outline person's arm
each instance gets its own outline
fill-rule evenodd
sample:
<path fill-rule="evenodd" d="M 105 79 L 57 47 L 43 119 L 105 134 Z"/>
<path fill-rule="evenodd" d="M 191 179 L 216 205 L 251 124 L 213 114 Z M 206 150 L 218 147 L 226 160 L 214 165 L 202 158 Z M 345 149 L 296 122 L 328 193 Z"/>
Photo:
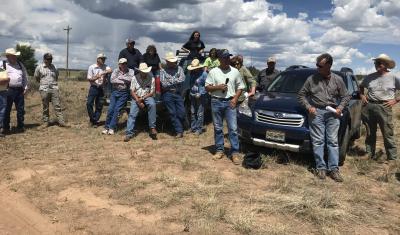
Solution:
<path fill-rule="evenodd" d="M 24 89 L 24 95 L 27 91 L 28 89 L 28 74 L 25 66 L 21 63 L 20 64 L 21 68 L 23 73 L 22 86 Z"/>
<path fill-rule="evenodd" d="M 39 69 L 40 65 L 38 65 L 35 70 L 34 75 L 35 80 L 38 82 L 40 82 L 40 67 Z"/>
<path fill-rule="evenodd" d="M 226 91 L 227 89 L 227 85 L 223 83 L 224 84 L 218 84 L 220 85 L 215 84 L 215 79 L 213 77 L 212 71 L 211 73 L 209 73 L 206 79 L 205 86 L 206 91 L 208 92 L 212 92 L 220 90 L 222 91 Z"/>
<path fill-rule="evenodd" d="M 184 69 L 183 71 L 182 67 L 178 66 L 178 78 L 176 79 L 176 83 L 182 83 L 184 82 L 186 77 L 184 73 Z"/>
<path fill-rule="evenodd" d="M 183 45 L 181 49 L 186 52 L 190 52 L 190 49 L 188 49 L 190 46 L 190 41 L 187 42 Z"/>
<path fill-rule="evenodd" d="M 307 111 L 311 114 L 315 114 L 316 110 L 315 107 L 311 106 L 312 105 L 308 102 L 307 98 L 309 95 L 311 91 L 311 87 L 310 86 L 312 78 L 311 75 L 306 81 L 303 86 L 300 90 L 297 97 L 298 101 L 302 106 L 306 108 Z"/>
<path fill-rule="evenodd" d="M 205 46 L 203 42 L 201 41 L 200 40 L 201 44 L 201 47 L 199 51 L 198 52 L 199 54 L 203 53 Z"/>
<path fill-rule="evenodd" d="M 142 97 L 143 101 L 144 100 L 150 97 L 154 96 L 155 92 L 155 81 L 154 77 L 152 77 L 151 86 L 150 93 L 149 93 Z"/>

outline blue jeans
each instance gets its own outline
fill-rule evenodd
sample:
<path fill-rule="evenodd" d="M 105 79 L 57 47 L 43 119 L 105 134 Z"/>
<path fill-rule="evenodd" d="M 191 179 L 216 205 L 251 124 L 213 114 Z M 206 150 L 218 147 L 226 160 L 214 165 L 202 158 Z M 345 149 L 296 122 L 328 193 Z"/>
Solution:
<path fill-rule="evenodd" d="M 6 108 L 7 104 L 7 91 L 0 91 L 0 129 L 3 128 L 3 122 L 5 115 Z"/>
<path fill-rule="evenodd" d="M 17 128 L 23 128 L 24 126 L 24 113 L 25 115 L 24 106 L 24 93 L 23 95 L 24 90 L 21 86 L 21 88 L 13 88 L 9 87 L 7 93 L 7 102 L 4 119 L 3 124 L 3 128 L 7 130 L 11 129 L 10 128 L 10 116 L 13 103 L 14 103 L 16 108 L 17 114 Z"/>
<path fill-rule="evenodd" d="M 204 122 L 204 109 L 206 102 L 206 95 L 201 95 L 198 99 L 194 96 L 190 96 L 191 108 L 191 129 L 193 132 L 197 132 L 201 133 L 203 128 Z"/>
<path fill-rule="evenodd" d="M 102 112 L 104 92 L 103 87 L 99 87 L 95 86 L 91 85 L 93 86 L 90 86 L 86 104 L 87 108 L 88 115 L 91 123 L 96 124 L 99 120 Z M 95 104 L 95 110 L 92 109 Z"/>
<path fill-rule="evenodd" d="M 224 143 L 223 122 L 223 118 L 225 118 L 228 126 L 228 133 L 229 139 L 231 146 L 230 154 L 239 152 L 239 143 L 237 127 L 237 114 L 236 107 L 231 109 L 230 104 L 230 100 L 223 101 L 218 99 L 212 98 L 211 103 L 212 114 L 214 129 L 214 135 L 216 151 L 219 152 L 224 152 Z"/>
<path fill-rule="evenodd" d="M 128 117 L 126 135 L 129 136 L 133 136 L 136 118 L 138 114 L 140 109 L 135 101 L 132 99 L 129 116 Z M 156 105 L 155 101 L 153 97 L 149 97 L 144 100 L 144 101 L 148 111 L 148 118 L 149 128 L 156 128 Z"/>
<path fill-rule="evenodd" d="M 107 115 L 105 126 L 105 129 L 111 129 L 115 130 L 117 125 L 119 112 L 125 105 L 129 97 L 129 90 L 114 90 L 111 95 L 110 102 Z"/>
<path fill-rule="evenodd" d="M 338 132 L 340 124 L 340 120 L 335 114 L 324 109 L 317 109 L 315 117 L 309 117 L 310 123 L 309 123 L 311 139 L 313 146 L 313 151 L 317 169 L 321 169 L 330 171 L 338 169 L 339 152 L 338 141 Z M 328 155 L 328 163 L 327 165 L 324 159 L 324 154 L 325 144 L 327 145 Z"/>
<path fill-rule="evenodd" d="M 165 92 L 164 94 L 163 92 L 162 98 L 166 107 L 168 111 L 174 128 L 177 134 L 182 133 L 183 133 L 183 123 L 185 122 L 186 112 L 185 114 L 184 102 L 182 96 L 178 93 L 169 92 Z"/>

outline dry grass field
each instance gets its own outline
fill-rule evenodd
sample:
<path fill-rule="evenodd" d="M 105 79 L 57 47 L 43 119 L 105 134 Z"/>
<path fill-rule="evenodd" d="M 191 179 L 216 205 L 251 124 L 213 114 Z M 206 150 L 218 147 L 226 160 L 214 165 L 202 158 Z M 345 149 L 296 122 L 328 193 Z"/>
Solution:
<path fill-rule="evenodd" d="M 165 131 L 159 133 L 159 140 L 153 142 L 144 130 L 127 144 L 123 142 L 126 114 L 120 120 L 120 129 L 115 136 L 101 136 L 101 129 L 89 128 L 85 105 L 88 86 L 87 82 L 67 81 L 60 84 L 66 120 L 73 126 L 67 130 L 54 125 L 42 131 L 37 128 L 41 119 L 41 102 L 38 92 L 26 95 L 26 121 L 27 129 L 25 133 L 15 133 L 0 140 L 0 234 L 363 234 L 400 234 L 400 198 L 399 163 L 378 163 L 367 159 L 363 152 L 363 138 L 355 142 L 342 169 L 345 183 L 336 183 L 329 179 L 320 182 L 309 170 L 310 156 L 292 156 L 289 165 L 278 164 L 280 152 L 265 152 L 266 167 L 259 170 L 249 170 L 234 165 L 227 159 L 212 161 L 213 132 L 212 125 L 208 124 L 206 133 L 198 137 L 187 133 L 183 139 L 176 139 Z M 398 115 L 396 121 L 396 137 L 400 134 Z M 15 123 L 15 112 L 11 120 Z M 379 138 L 379 149 L 383 143 Z"/>

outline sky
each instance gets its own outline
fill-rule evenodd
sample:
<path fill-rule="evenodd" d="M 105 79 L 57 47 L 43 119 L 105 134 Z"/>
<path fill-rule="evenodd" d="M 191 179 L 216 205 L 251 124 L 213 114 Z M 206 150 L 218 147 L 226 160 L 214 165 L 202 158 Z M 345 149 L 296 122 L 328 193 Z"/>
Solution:
<path fill-rule="evenodd" d="M 327 52 L 333 56 L 334 60 L 333 68 L 350 67 L 358 74 L 367 74 L 374 71 L 372 58 L 384 52 L 400 64 L 400 0 L 216 0 L 74 0 L 0 0 L 2 8 L 0 12 L 0 50 L 2 51 L 19 43 L 31 45 L 36 51 L 36 57 L 40 62 L 44 53 L 48 52 L 53 53 L 54 63 L 57 67 L 66 67 L 66 26 L 71 26 L 69 68 L 86 69 L 96 61 L 96 54 L 103 52 L 108 56 L 106 63 L 115 68 L 119 51 L 124 48 L 126 38 L 131 37 L 135 39 L 137 48 L 143 53 L 148 45 L 155 44 L 161 58 L 169 51 L 180 49 L 194 30 L 199 30 L 207 51 L 212 48 L 227 48 L 234 54 L 244 55 L 244 63 L 248 66 L 252 65 L 259 69 L 266 68 L 266 58 L 273 56 L 277 58 L 277 67 L 281 70 L 291 65 L 300 64 L 315 68 L 315 60 L 318 55 Z M 392 72 L 400 75 L 400 71 L 397 66 Z"/>

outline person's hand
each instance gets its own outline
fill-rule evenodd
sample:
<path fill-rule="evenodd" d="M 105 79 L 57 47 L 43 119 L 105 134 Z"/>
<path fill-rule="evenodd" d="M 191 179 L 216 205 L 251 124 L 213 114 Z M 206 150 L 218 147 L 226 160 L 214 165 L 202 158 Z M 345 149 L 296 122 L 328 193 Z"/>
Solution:
<path fill-rule="evenodd" d="M 397 104 L 397 100 L 393 99 L 392 99 L 390 100 L 389 100 L 385 103 L 384 104 L 385 106 L 390 107 L 395 106 L 393 105 Z"/>
<path fill-rule="evenodd" d="M 230 102 L 230 106 L 232 109 L 236 107 L 237 103 L 238 100 L 235 98 L 233 98 Z"/>
<path fill-rule="evenodd" d="M 146 106 L 145 105 L 143 102 L 137 101 L 137 104 L 141 110 L 142 109 Z"/>
<path fill-rule="evenodd" d="M 253 92 L 249 92 L 248 95 L 248 97 L 251 97 L 255 95 L 255 91 L 253 94 Z"/>
<path fill-rule="evenodd" d="M 228 89 L 227 85 L 225 84 L 221 84 L 216 86 L 217 88 L 218 89 L 222 91 L 227 91 Z"/>
<path fill-rule="evenodd" d="M 362 102 L 364 105 L 368 103 L 367 97 L 366 96 L 362 94 L 363 95 L 360 95 Z"/>
<path fill-rule="evenodd" d="M 336 109 L 336 114 L 339 118 L 342 114 L 342 111 L 340 109 Z"/>
<path fill-rule="evenodd" d="M 315 116 L 316 114 L 316 108 L 314 107 L 312 107 L 308 109 L 308 111 L 311 115 Z"/>

